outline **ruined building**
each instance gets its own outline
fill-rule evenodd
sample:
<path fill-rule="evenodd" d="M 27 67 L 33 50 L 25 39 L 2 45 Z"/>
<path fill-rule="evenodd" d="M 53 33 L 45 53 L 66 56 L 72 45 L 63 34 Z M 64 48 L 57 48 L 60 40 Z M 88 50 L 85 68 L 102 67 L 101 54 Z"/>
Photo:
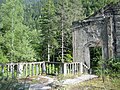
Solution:
<path fill-rule="evenodd" d="M 113 4 L 112 3 L 99 10 L 88 18 L 81 21 L 77 21 L 73 22 L 73 33 L 72 31 L 73 37 L 73 57 L 74 61 L 82 62 L 86 64 L 89 68 L 90 66 L 90 48 L 93 47 L 101 47 L 102 51 L 102 56 L 104 59 L 115 58 L 120 58 L 120 2 Z"/>

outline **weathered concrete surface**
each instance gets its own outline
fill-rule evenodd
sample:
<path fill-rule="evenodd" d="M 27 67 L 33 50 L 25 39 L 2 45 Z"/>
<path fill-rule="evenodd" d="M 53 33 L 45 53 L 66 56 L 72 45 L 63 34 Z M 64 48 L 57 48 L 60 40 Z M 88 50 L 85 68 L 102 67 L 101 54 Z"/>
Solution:
<path fill-rule="evenodd" d="M 40 76 L 40 78 L 44 78 L 48 79 L 48 81 L 44 83 L 42 83 L 30 84 L 29 90 L 51 90 L 51 86 L 48 86 L 54 82 L 54 79 L 46 76 Z"/>
<path fill-rule="evenodd" d="M 88 18 L 84 20 L 80 21 L 73 22 L 73 33 L 72 31 L 73 37 L 73 61 L 81 62 L 85 63 L 89 68 L 90 66 L 90 53 L 89 48 L 92 47 L 100 46 L 102 49 L 102 56 L 104 60 L 106 60 L 110 58 L 120 58 L 120 0 L 118 3 L 114 4 L 111 3 L 111 4 L 104 7 L 96 12 Z"/>
<path fill-rule="evenodd" d="M 90 69 L 90 53 L 89 48 L 91 47 L 95 47 L 99 46 L 102 47 L 103 43 L 103 41 L 107 42 L 105 38 L 107 37 L 107 35 L 105 32 L 106 27 L 104 23 L 104 22 L 103 18 L 102 20 L 99 20 L 95 22 L 95 21 L 90 22 L 84 26 L 79 27 L 81 28 L 76 28 L 73 32 L 73 57 L 74 61 L 81 62 L 82 62 L 88 66 Z M 104 48 L 107 50 L 107 47 Z M 106 37 L 102 37 L 105 36 L 106 36 Z M 106 46 L 105 44 L 104 46 Z M 107 54 L 106 52 L 105 54 Z"/>
<path fill-rule="evenodd" d="M 57 88 L 61 87 L 65 85 L 70 85 L 75 84 L 88 80 L 95 78 L 97 78 L 97 76 L 95 75 L 82 75 L 78 77 L 73 79 L 68 79 L 60 81 L 56 80 L 57 79 L 46 77 L 47 76 L 44 77 L 43 75 L 43 78 L 47 78 L 48 80 L 48 82 L 40 84 L 41 83 L 32 84 L 30 85 L 29 90 L 52 90 L 53 88 Z"/>
<path fill-rule="evenodd" d="M 37 84 L 30 86 L 29 90 L 51 90 L 51 87 L 49 86 L 45 86 L 40 84 Z"/>
<path fill-rule="evenodd" d="M 63 81 L 63 85 L 68 85 L 75 84 L 85 81 L 95 78 L 99 77 L 95 75 L 82 75 L 82 76 L 72 79 L 68 79 Z"/>

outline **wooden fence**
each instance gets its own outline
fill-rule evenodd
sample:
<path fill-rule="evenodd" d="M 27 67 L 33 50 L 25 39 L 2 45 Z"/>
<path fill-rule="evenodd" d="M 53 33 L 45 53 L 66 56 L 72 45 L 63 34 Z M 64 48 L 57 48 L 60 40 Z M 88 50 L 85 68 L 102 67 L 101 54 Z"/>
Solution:
<path fill-rule="evenodd" d="M 0 64 L 0 72 L 1 70 L 0 75 L 3 76 L 12 77 L 12 78 L 16 77 L 20 78 L 23 77 L 32 76 L 36 76 L 40 75 L 44 73 L 48 75 L 52 75 L 65 74 L 63 75 L 72 74 L 81 74 L 88 71 L 89 68 L 84 64 L 81 62 L 64 63 L 58 62 L 30 62 L 28 63 L 12 63 L 4 64 Z"/>

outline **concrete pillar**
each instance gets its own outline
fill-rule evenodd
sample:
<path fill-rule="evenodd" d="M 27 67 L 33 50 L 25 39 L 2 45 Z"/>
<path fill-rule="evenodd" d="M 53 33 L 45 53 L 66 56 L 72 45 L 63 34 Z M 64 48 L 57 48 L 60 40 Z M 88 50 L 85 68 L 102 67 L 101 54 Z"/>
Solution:
<path fill-rule="evenodd" d="M 66 75 L 67 75 L 67 64 L 65 62 L 63 65 L 63 74 Z"/>
<path fill-rule="evenodd" d="M 46 69 L 45 62 L 43 62 L 42 67 L 42 73 L 45 74 L 46 73 Z"/>
<path fill-rule="evenodd" d="M 80 73 L 83 74 L 83 63 L 81 61 L 80 66 Z"/>
<path fill-rule="evenodd" d="M 18 67 L 18 77 L 20 78 L 22 76 L 23 72 L 23 64 L 21 63 L 19 63 L 17 69 Z"/>
<path fill-rule="evenodd" d="M 25 76 L 29 75 L 28 74 L 28 64 L 25 64 L 26 68 L 25 69 Z"/>
<path fill-rule="evenodd" d="M 104 23 L 104 28 L 103 26 L 104 30 L 103 28 L 104 31 L 101 32 L 102 36 L 101 34 L 103 42 L 102 53 L 103 57 L 102 55 L 103 59 L 107 60 L 108 59 L 109 59 L 108 44 L 108 33 L 107 28 L 108 18 L 105 18 Z"/>

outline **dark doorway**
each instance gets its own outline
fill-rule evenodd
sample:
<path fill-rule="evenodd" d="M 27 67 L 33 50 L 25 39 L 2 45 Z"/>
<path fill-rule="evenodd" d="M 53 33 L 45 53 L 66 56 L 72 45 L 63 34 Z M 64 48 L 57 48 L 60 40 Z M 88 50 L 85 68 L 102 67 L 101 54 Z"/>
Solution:
<path fill-rule="evenodd" d="M 91 47 L 89 48 L 90 50 L 90 65 L 92 73 L 92 74 L 96 74 L 97 70 L 100 66 L 99 62 L 100 62 L 102 55 L 102 48 L 100 47 Z"/>

